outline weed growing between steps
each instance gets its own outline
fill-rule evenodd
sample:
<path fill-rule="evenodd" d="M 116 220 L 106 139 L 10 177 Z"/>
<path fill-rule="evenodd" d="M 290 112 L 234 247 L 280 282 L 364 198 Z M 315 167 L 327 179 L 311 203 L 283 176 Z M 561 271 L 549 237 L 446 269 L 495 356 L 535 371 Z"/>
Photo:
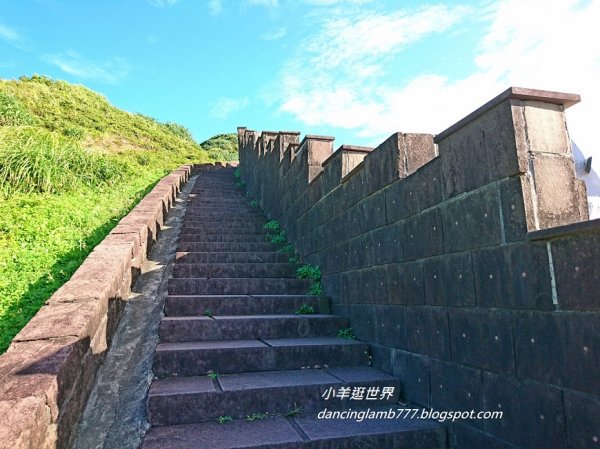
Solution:
<path fill-rule="evenodd" d="M 173 123 L 161 123 L 150 117 L 118 110 L 102 96 L 84 87 L 39 76 L 17 80 L 0 80 L 0 353 L 5 351 L 11 340 L 56 290 L 67 281 L 89 253 L 162 177 L 181 164 L 207 162 L 219 157 L 195 142 L 186 128 Z"/>
<path fill-rule="evenodd" d="M 306 303 L 303 303 L 295 312 L 295 314 L 307 315 L 308 314 L 316 314 L 315 310 L 313 306 Z"/>
<path fill-rule="evenodd" d="M 281 230 L 281 224 L 276 220 L 269 220 L 263 227 L 266 232 L 266 239 L 271 243 L 278 245 L 282 245 L 277 251 L 290 254 L 289 263 L 295 264 L 300 262 L 300 256 L 295 250 L 292 244 L 288 242 L 285 235 L 285 231 Z M 308 295 L 319 296 L 323 296 L 325 293 L 321 281 L 321 272 L 319 267 L 306 264 L 298 268 L 297 272 L 296 272 L 298 279 L 311 279 L 313 282 L 307 293 Z"/>
<path fill-rule="evenodd" d="M 345 329 L 340 329 L 336 335 L 340 338 L 351 340 L 355 339 L 355 335 L 353 330 L 352 328 L 349 328 Z"/>

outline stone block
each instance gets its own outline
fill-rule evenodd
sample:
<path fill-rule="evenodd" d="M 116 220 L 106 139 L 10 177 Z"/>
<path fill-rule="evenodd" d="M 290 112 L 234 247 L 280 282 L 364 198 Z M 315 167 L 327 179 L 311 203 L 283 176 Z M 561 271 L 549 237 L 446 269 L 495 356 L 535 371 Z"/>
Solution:
<path fill-rule="evenodd" d="M 567 421 L 568 439 L 570 447 L 575 448 L 588 448 L 592 449 L 600 447 L 600 428 L 598 424 L 600 421 L 600 399 L 564 391 L 565 412 Z"/>
<path fill-rule="evenodd" d="M 574 171 L 572 158 L 542 154 L 536 154 L 532 161 L 536 195 L 538 220 L 540 229 L 544 229 L 581 221 L 587 219 L 587 208 L 584 208 L 585 216 L 581 215 L 582 209 L 580 205 L 580 197 Z"/>
<path fill-rule="evenodd" d="M 467 308 L 451 308 L 449 312 L 450 331 L 452 358 L 456 362 L 492 371 L 509 374 L 515 374 L 515 357 L 513 349 L 513 332 L 510 312 L 496 309 L 492 310 L 482 310 Z"/>
<path fill-rule="evenodd" d="M 363 200 L 358 204 L 359 216 L 359 228 L 361 233 L 369 231 L 386 224 L 386 208 L 384 191 L 380 191 Z"/>
<path fill-rule="evenodd" d="M 442 227 L 442 218 L 438 208 L 420 214 L 406 220 L 403 226 L 403 254 L 404 260 L 408 261 L 436 255 L 444 252 L 444 233 Z"/>
<path fill-rule="evenodd" d="M 402 247 L 401 242 L 402 234 L 401 229 L 402 223 L 396 223 L 375 229 L 372 233 L 374 250 L 373 263 L 378 265 L 402 261 Z"/>
<path fill-rule="evenodd" d="M 411 263 L 394 264 L 388 265 L 388 303 L 395 304 L 414 305 L 425 304 L 425 299 L 423 275 L 422 262 L 409 262 Z"/>
<path fill-rule="evenodd" d="M 499 439 L 494 436 L 465 425 L 454 423 L 455 447 L 457 449 L 483 448 L 488 449 L 520 449 L 511 444 Z"/>
<path fill-rule="evenodd" d="M 491 183 L 527 171 L 526 148 L 518 148 L 514 130 L 524 128 L 520 103 L 518 100 L 506 100 L 492 108 L 461 128 L 437 141 L 442 165 L 444 198 L 451 198 L 465 192 L 471 191 Z"/>
<path fill-rule="evenodd" d="M 529 382 L 522 382 L 511 377 L 484 372 L 483 377 L 484 402 L 486 411 L 503 411 L 502 419 L 487 420 L 483 421 L 485 431 L 490 433 L 519 447 L 531 449 L 548 449 L 548 442 L 552 442 L 552 447 L 561 448 L 567 447 L 564 411 L 561 396 L 561 390 Z"/>
<path fill-rule="evenodd" d="M 0 425 L 0 447 L 7 449 L 26 449 L 43 448 L 45 444 L 47 430 L 50 425 L 50 418 L 48 415 L 45 399 L 42 395 L 41 397 L 27 397 L 16 400 L 12 400 L 0 401 L 0 416 L 2 416 L 2 422 Z"/>
<path fill-rule="evenodd" d="M 394 376 L 400 378 L 403 383 L 403 399 L 420 405 L 424 407 L 430 407 L 430 376 L 429 372 L 430 368 L 430 359 L 423 357 L 401 350 L 394 350 L 393 357 L 392 372 Z"/>
<path fill-rule="evenodd" d="M 600 255 L 600 233 L 582 233 L 550 241 L 556 285 L 558 303 L 561 309 L 571 309 L 596 310 L 600 309 L 600 298 L 598 294 L 598 279 L 600 279 L 600 266 L 598 262 Z"/>
<path fill-rule="evenodd" d="M 551 286 L 548 268 L 548 258 L 545 245 L 526 243 L 475 251 L 473 255 L 477 304 L 484 307 L 553 309 Z"/>
<path fill-rule="evenodd" d="M 551 153 L 571 155 L 571 147 L 565 124 L 566 120 L 563 106 L 539 101 L 523 101 L 525 119 L 527 124 L 527 136 L 530 152 Z"/>
<path fill-rule="evenodd" d="M 467 306 L 472 306 L 476 303 L 471 254 L 465 254 L 448 255 L 427 259 L 423 263 L 423 269 L 426 303 L 432 305 Z"/>
<path fill-rule="evenodd" d="M 443 308 L 423 306 L 419 307 L 415 306 L 407 309 L 407 321 L 408 325 L 407 332 L 409 350 L 413 352 L 444 360 L 450 360 L 451 356 L 449 328 L 447 310 Z"/>
<path fill-rule="evenodd" d="M 504 236 L 506 242 L 514 242 L 524 239 L 528 231 L 536 229 L 533 207 L 533 203 L 531 199 L 531 186 L 526 176 L 522 175 L 505 180 L 499 182 Z"/>
<path fill-rule="evenodd" d="M 445 247 L 447 252 L 452 252 L 494 245 L 502 243 L 502 228 L 500 218 L 500 212 L 499 195 L 496 187 L 492 186 L 456 199 L 440 207 L 443 222 Z"/>
<path fill-rule="evenodd" d="M 405 173 L 408 175 L 413 173 L 433 159 L 437 156 L 435 145 L 433 139 L 433 135 L 425 134 L 406 133 L 401 135 L 404 147 L 406 164 L 405 169 Z"/>
<path fill-rule="evenodd" d="M 572 312 L 521 312 L 514 315 L 515 344 L 518 376 L 591 394 L 597 394 L 600 390 L 600 377 L 598 373 L 600 369 L 600 336 L 598 332 L 600 325 L 600 314 Z"/>
<path fill-rule="evenodd" d="M 398 305 L 377 305 L 370 313 L 375 315 L 375 342 L 381 345 L 395 348 L 408 349 L 407 337 L 406 307 Z"/>
<path fill-rule="evenodd" d="M 438 410 L 472 410 L 479 411 L 483 409 L 482 381 L 482 371 L 457 364 L 431 360 L 430 365 L 431 399 L 431 408 Z M 464 420 L 464 422 L 479 427 L 483 425 L 481 420 Z"/>

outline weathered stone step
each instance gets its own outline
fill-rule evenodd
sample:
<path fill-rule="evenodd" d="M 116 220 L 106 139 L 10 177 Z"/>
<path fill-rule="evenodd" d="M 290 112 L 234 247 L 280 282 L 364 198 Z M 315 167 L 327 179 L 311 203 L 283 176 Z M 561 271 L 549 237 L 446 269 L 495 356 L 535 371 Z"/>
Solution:
<path fill-rule="evenodd" d="M 154 362 L 154 375 L 158 378 L 205 375 L 211 371 L 223 374 L 256 371 L 284 370 L 341 366 L 368 366 L 370 362 L 368 345 L 361 342 L 333 337 L 314 337 L 312 338 L 295 338 L 252 340 L 235 340 L 192 342 L 162 343 L 157 345 Z"/>
<path fill-rule="evenodd" d="M 167 296 L 165 303 L 165 316 L 203 316 L 208 308 L 214 316 L 225 315 L 260 315 L 289 314 L 294 313 L 305 304 L 312 307 L 315 312 L 325 314 L 330 312 L 329 298 L 306 295 L 212 295 L 185 296 Z"/>
<path fill-rule="evenodd" d="M 214 422 L 152 427 L 146 435 L 141 449 L 196 449 L 200 448 L 221 449 L 259 448 L 264 449 L 408 449 L 446 449 L 446 431 L 442 424 L 434 421 L 414 419 L 389 419 L 380 414 L 378 419 L 364 419 L 358 423 L 356 419 L 320 419 L 317 412 L 291 417 L 276 417 L 251 421 L 242 419 L 222 424 Z M 353 411 L 373 414 L 387 412 L 391 409 L 397 412 L 401 407 L 386 406 L 378 407 L 356 407 Z"/>
<path fill-rule="evenodd" d="M 180 261 L 174 265 L 173 274 L 173 278 L 192 278 L 196 277 L 205 278 L 296 278 L 297 264 L 283 263 L 207 263 L 202 264 L 184 263 Z"/>
<path fill-rule="evenodd" d="M 267 242 L 266 235 L 257 233 L 247 234 L 224 233 L 218 234 L 196 234 L 184 233 L 180 235 L 180 242 Z"/>
<path fill-rule="evenodd" d="M 210 236 L 217 235 L 260 235 L 264 239 L 266 235 L 266 231 L 264 229 L 256 227 L 257 228 L 238 227 L 216 228 L 206 228 L 201 226 L 197 227 L 188 226 L 180 229 L 180 235 L 183 236 L 193 234 Z"/>
<path fill-rule="evenodd" d="M 279 248 L 277 246 L 268 242 L 179 242 L 177 250 L 179 252 L 259 252 L 264 252 L 275 251 Z"/>
<path fill-rule="evenodd" d="M 387 404 L 391 406 L 398 403 L 401 390 L 400 380 L 373 368 L 367 367 L 351 367 L 349 368 L 313 369 L 257 372 L 219 375 L 214 381 L 207 376 L 159 379 L 152 383 L 149 394 L 148 412 L 151 425 L 157 426 L 215 421 L 221 416 L 229 416 L 235 419 L 242 419 L 254 413 L 262 413 L 271 416 L 283 416 L 293 410 L 301 410 L 305 413 L 326 409 L 339 409 L 373 405 L 378 406 Z M 348 396 L 336 397 L 338 391 L 351 393 Z M 356 395 L 351 400 L 351 394 L 354 389 Z M 367 400 L 367 389 L 371 389 L 370 394 Z"/>
<path fill-rule="evenodd" d="M 206 252 L 180 251 L 176 253 L 176 259 L 177 263 L 283 263 L 288 262 L 291 255 L 275 251 L 257 252 Z"/>
<path fill-rule="evenodd" d="M 209 311 L 213 316 L 204 316 L 164 317 L 160 322 L 159 334 L 161 342 L 185 342 L 205 340 L 236 340 L 282 338 L 319 337 L 336 336 L 338 331 L 348 327 L 348 319 L 332 315 L 260 315 L 214 316 L 214 312 Z"/>
<path fill-rule="evenodd" d="M 184 217 L 183 222 L 184 226 L 193 223 L 197 226 L 216 227 L 224 226 L 243 227 L 263 227 L 265 223 L 265 220 L 261 218 L 251 217 L 247 217 L 243 216 L 231 217 L 220 216 L 214 217 L 190 216 Z"/>
<path fill-rule="evenodd" d="M 182 221 L 182 230 L 189 228 L 201 228 L 206 230 L 217 231 L 221 230 L 224 232 L 240 231 L 244 230 L 253 231 L 259 231 L 266 233 L 264 226 L 264 221 L 255 221 L 243 223 L 235 222 L 237 223 L 204 221 L 203 223 L 192 221 Z"/>
<path fill-rule="evenodd" d="M 306 294 L 312 284 L 312 281 L 303 279 L 283 278 L 215 278 L 211 279 L 203 278 L 171 278 L 168 284 L 168 293 L 172 295 L 202 295 L 206 294 L 217 295 L 278 294 Z"/>
<path fill-rule="evenodd" d="M 217 221 L 229 219 L 242 219 L 246 221 L 259 220 L 266 221 L 265 217 L 262 213 L 239 211 L 228 209 L 228 210 L 219 212 L 217 211 L 187 211 L 185 217 L 187 219 L 192 220 L 201 219 L 207 221 Z"/>

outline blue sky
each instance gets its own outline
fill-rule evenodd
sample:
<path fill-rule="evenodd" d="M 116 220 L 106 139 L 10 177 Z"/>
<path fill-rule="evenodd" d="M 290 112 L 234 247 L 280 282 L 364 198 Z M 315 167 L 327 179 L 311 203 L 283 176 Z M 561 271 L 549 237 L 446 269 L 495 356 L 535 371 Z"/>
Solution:
<path fill-rule="evenodd" d="M 598 148 L 593 133 L 600 104 L 600 0 L 404 1 L 322 0 L 0 0 L 0 77 L 11 78 L 37 73 L 82 84 L 102 93 L 117 107 L 186 125 L 200 141 L 222 132 L 233 132 L 240 124 L 253 129 L 288 130 L 336 136 L 336 143 L 375 145 L 394 131 L 438 133 L 510 85 L 576 92 L 585 100 L 569 112 L 571 135 L 585 153 Z"/>

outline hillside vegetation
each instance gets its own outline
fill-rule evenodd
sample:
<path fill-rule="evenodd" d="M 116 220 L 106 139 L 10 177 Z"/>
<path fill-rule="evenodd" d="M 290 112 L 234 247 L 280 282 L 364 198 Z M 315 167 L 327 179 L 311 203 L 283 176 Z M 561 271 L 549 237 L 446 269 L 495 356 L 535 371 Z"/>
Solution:
<path fill-rule="evenodd" d="M 161 123 L 150 117 L 123 111 L 113 106 L 103 96 L 84 87 L 39 76 L 17 80 L 0 80 L 0 354 L 7 348 L 11 340 L 59 286 L 68 280 L 87 255 L 131 208 L 166 174 L 181 164 L 237 159 L 234 135 L 219 135 L 201 144 L 196 143 L 186 128 L 174 123 Z"/>

